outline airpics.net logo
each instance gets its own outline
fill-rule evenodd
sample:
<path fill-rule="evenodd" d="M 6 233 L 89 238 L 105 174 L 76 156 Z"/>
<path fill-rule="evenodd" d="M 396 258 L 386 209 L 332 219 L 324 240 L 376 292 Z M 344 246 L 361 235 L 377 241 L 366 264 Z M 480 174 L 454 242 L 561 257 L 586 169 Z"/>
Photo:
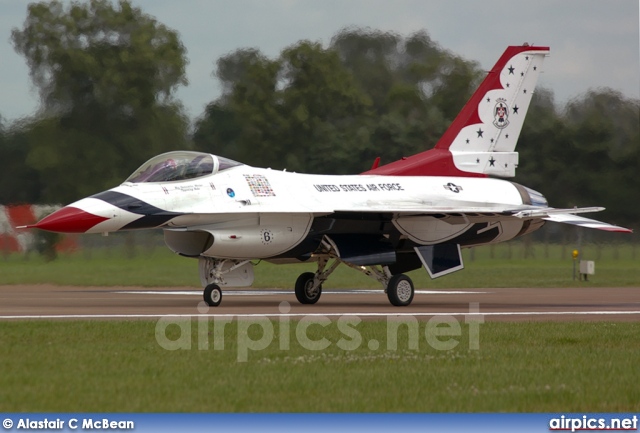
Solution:
<path fill-rule="evenodd" d="M 272 315 L 214 315 L 203 301 L 198 306 L 198 313 L 191 316 L 162 316 L 156 324 L 155 331 L 156 342 L 165 350 L 221 350 L 236 348 L 238 362 L 248 362 L 250 354 L 273 348 L 282 351 L 290 351 L 294 340 L 303 350 L 311 351 L 338 350 L 351 352 L 363 348 L 373 351 L 384 351 L 393 352 L 404 349 L 417 350 L 425 344 L 436 351 L 451 351 L 468 337 L 468 350 L 480 350 L 480 324 L 485 322 L 478 303 L 470 303 L 468 312 L 457 315 L 435 315 L 426 320 L 420 320 L 414 315 L 385 314 L 386 332 L 376 338 L 366 338 L 359 327 L 363 320 L 356 314 L 342 314 L 337 317 L 318 314 L 291 314 L 291 305 L 286 301 L 279 304 L 279 312 Z M 236 321 L 236 334 L 228 332 L 227 326 Z M 232 344 L 228 343 L 230 338 L 236 339 Z"/>

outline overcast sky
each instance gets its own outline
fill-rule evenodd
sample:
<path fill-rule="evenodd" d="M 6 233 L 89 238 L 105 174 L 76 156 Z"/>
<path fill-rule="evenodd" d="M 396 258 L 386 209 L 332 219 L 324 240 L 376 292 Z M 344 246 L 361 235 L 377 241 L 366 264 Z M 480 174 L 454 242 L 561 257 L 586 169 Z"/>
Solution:
<path fill-rule="evenodd" d="M 192 119 L 201 115 L 206 104 L 218 97 L 220 88 L 212 74 L 217 58 L 238 48 L 256 47 L 269 57 L 277 57 L 282 49 L 303 39 L 321 42 L 326 47 L 337 32 L 347 26 L 368 27 L 407 36 L 423 29 L 442 47 L 466 59 L 477 61 L 484 69 L 490 69 L 507 45 L 519 45 L 525 42 L 551 46 L 551 57 L 546 59 L 539 85 L 552 89 L 559 105 L 591 88 L 610 87 L 632 98 L 640 98 L 640 63 L 639 0 L 329 0 L 133 0 L 134 4 L 180 34 L 190 62 L 187 69 L 189 85 L 180 89 L 176 96 L 184 105 Z M 11 120 L 34 113 L 39 103 L 37 93 L 30 82 L 24 58 L 14 52 L 10 39 L 11 28 L 22 26 L 26 16 L 27 0 L 0 0 L 0 117 Z"/>

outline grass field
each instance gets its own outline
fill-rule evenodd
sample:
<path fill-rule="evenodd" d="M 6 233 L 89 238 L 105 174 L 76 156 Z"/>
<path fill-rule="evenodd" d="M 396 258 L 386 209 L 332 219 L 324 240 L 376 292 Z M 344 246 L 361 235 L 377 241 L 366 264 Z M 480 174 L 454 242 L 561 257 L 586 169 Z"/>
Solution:
<path fill-rule="evenodd" d="M 638 370 L 640 359 L 640 323 L 481 323 L 479 350 L 469 350 L 468 325 L 462 324 L 462 335 L 453 339 L 460 344 L 450 350 L 434 350 L 425 337 L 425 323 L 421 324 L 418 350 L 409 350 L 406 330 L 401 328 L 397 350 L 387 350 L 387 322 L 362 322 L 352 327 L 363 341 L 356 350 L 341 350 L 337 343 L 347 337 L 334 323 L 325 327 L 312 324 L 307 333 L 311 340 L 327 339 L 331 346 L 320 351 L 306 349 L 296 342 L 296 321 L 290 322 L 290 350 L 282 350 L 279 341 L 285 334 L 278 331 L 274 340 L 264 350 L 248 351 L 247 362 L 237 362 L 243 334 L 257 341 L 262 337 L 260 327 L 231 323 L 224 328 L 224 350 L 214 350 L 214 323 L 209 323 L 209 350 L 199 350 L 198 341 L 203 341 L 195 321 L 192 326 L 191 349 L 170 351 L 162 348 L 156 340 L 156 321 L 103 322 L 97 321 L 0 322 L 0 372 L 0 412 L 62 412 L 69 411 L 92 412 L 475 412 L 515 411 L 540 412 L 636 412 L 640 410 L 640 392 Z M 176 324 L 166 328 L 167 338 L 176 339 L 181 334 Z M 367 343 L 374 339 L 381 343 L 377 350 L 370 349 Z"/>
<path fill-rule="evenodd" d="M 573 281 L 572 248 L 563 248 L 557 245 L 536 245 L 529 250 L 535 258 L 523 258 L 523 243 L 514 242 L 493 247 L 485 247 L 462 250 L 466 269 L 432 281 L 423 269 L 409 273 L 417 287 L 428 288 L 515 287 L 633 286 L 640 285 L 640 256 L 632 245 L 610 246 L 593 245 L 584 247 L 582 257 L 596 262 L 596 274 L 587 282 Z M 200 286 L 197 261 L 172 254 L 165 248 L 156 248 L 151 252 L 137 251 L 136 257 L 128 257 L 122 248 L 93 251 L 90 257 L 85 253 L 62 255 L 57 261 L 46 262 L 36 254 L 28 258 L 18 255 L 12 255 L 0 260 L 0 284 L 45 284 L 96 286 Z M 254 268 L 256 279 L 253 287 L 292 288 L 297 277 L 302 272 L 315 270 L 314 264 L 275 265 L 265 262 L 261 262 Z M 345 266 L 340 266 L 325 284 L 324 288 L 378 288 L 377 282 Z"/>
<path fill-rule="evenodd" d="M 191 322 L 191 334 L 181 334 L 177 324 L 166 328 L 168 339 L 190 343 L 190 349 L 165 350 L 157 338 L 157 321 L 50 321 L 0 322 L 0 412 L 485 412 L 640 412 L 640 339 L 640 323 L 569 322 L 487 323 L 480 325 L 479 350 L 470 350 L 469 326 L 463 323 L 452 350 L 436 350 L 429 342 L 426 322 L 419 323 L 418 349 L 410 349 L 408 332 L 401 330 L 396 351 L 387 340 L 388 321 L 365 321 L 351 328 L 361 340 L 354 350 L 342 350 L 338 342 L 355 338 L 338 327 L 335 321 L 326 326 L 313 325 L 307 329 L 310 340 L 326 340 L 330 346 L 320 351 L 303 347 L 295 337 L 300 321 L 288 321 L 289 339 L 282 333 L 281 322 L 272 322 L 276 337 L 262 350 L 249 350 L 249 343 L 263 338 L 259 325 L 233 322 L 224 327 L 224 351 L 214 348 L 221 341 L 212 319 L 201 334 L 198 321 Z M 522 244 L 464 250 L 466 270 L 431 281 L 423 270 L 410 273 L 418 288 L 640 286 L 640 268 L 633 246 L 585 247 L 582 257 L 596 261 L 596 274 L 588 282 L 572 280 L 571 248 L 534 246 L 535 258 L 524 259 Z M 197 261 L 176 256 L 160 248 L 128 259 L 122 250 L 111 249 L 61 256 L 59 260 L 47 263 L 38 257 L 9 256 L 0 261 L 0 284 L 51 284 L 92 286 L 134 285 L 151 286 L 199 286 Z M 299 272 L 314 269 L 312 265 L 277 266 L 262 262 L 256 268 L 256 287 L 291 288 Z M 339 267 L 324 288 L 378 287 L 375 282 L 346 267 Z M 199 350 L 203 341 L 209 342 L 208 350 Z"/>

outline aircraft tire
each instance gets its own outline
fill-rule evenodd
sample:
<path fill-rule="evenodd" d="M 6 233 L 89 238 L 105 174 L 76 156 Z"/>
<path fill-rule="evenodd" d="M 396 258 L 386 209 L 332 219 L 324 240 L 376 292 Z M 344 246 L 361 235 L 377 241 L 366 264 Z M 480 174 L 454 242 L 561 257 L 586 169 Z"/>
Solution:
<path fill-rule="evenodd" d="M 296 281 L 295 288 L 295 294 L 298 301 L 302 304 L 315 304 L 319 299 L 321 295 L 322 291 L 322 284 L 316 290 L 312 290 L 315 274 L 311 272 L 307 272 L 300 275 Z"/>
<path fill-rule="evenodd" d="M 204 301 L 208 305 L 212 307 L 216 307 L 221 304 L 222 296 L 222 291 L 220 287 L 216 284 L 210 284 L 205 287 L 203 294 Z"/>
<path fill-rule="evenodd" d="M 414 296 L 414 286 L 411 279 L 407 276 L 403 274 L 399 274 L 391 277 L 387 286 L 387 295 L 391 304 L 395 306 L 407 306 L 411 304 Z"/>

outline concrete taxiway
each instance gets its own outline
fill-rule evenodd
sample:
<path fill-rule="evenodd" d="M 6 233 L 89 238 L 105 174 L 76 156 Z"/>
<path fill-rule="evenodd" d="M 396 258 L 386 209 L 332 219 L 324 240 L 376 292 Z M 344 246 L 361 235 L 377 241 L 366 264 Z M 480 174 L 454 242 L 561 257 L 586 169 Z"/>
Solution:
<path fill-rule="evenodd" d="M 316 305 L 302 305 L 297 302 L 293 290 L 258 289 L 242 290 L 227 289 L 223 293 L 222 304 L 214 309 L 202 304 L 201 291 L 196 288 L 186 287 L 147 288 L 141 287 L 83 287 L 44 285 L 0 285 L 0 320 L 75 319 L 153 319 L 168 315 L 177 316 L 189 316 L 203 314 L 209 316 L 247 316 L 264 315 L 274 317 L 286 315 L 293 318 L 311 315 L 323 315 L 331 318 L 347 314 L 356 315 L 363 319 L 373 319 L 390 315 L 411 315 L 426 320 L 434 316 L 449 315 L 482 314 L 485 321 L 640 321 L 640 287 L 608 288 L 504 288 L 445 290 L 417 290 L 412 304 L 407 307 L 392 307 L 382 290 L 325 290 Z"/>

